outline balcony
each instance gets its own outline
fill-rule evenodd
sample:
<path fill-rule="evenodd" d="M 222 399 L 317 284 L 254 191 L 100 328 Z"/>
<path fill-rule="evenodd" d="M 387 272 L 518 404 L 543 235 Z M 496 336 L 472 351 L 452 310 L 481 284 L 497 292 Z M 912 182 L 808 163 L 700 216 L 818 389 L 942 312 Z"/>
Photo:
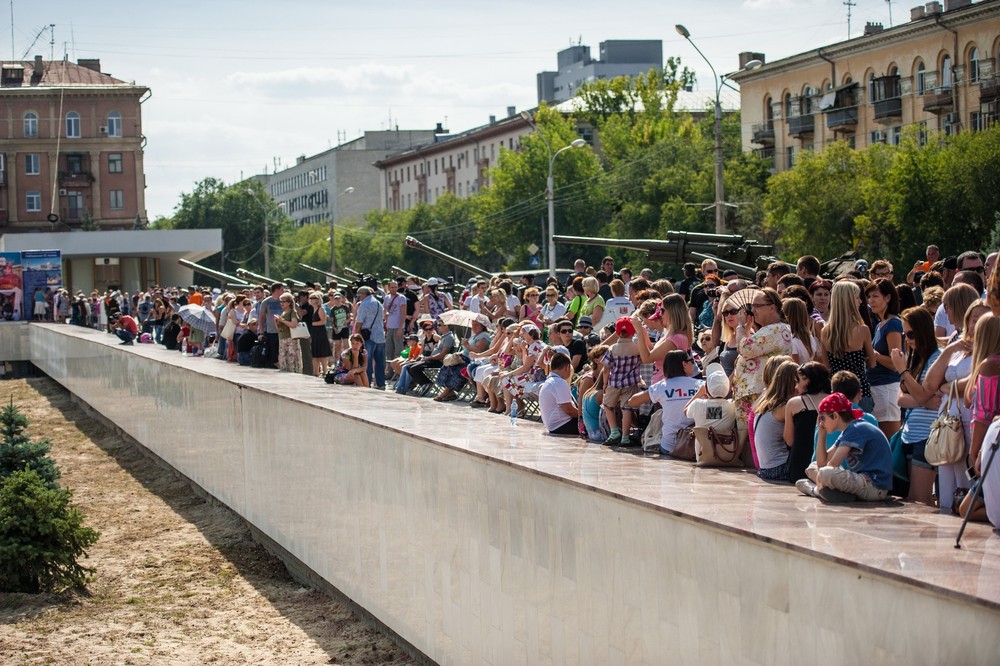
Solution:
<path fill-rule="evenodd" d="M 980 80 L 980 103 L 985 104 L 997 101 L 1000 97 L 1000 76 L 987 79 Z"/>
<path fill-rule="evenodd" d="M 812 135 L 815 130 L 815 116 L 812 114 L 806 114 L 804 115 L 794 116 L 787 118 L 789 136 L 800 138 L 806 135 Z"/>
<path fill-rule="evenodd" d="M 768 146 L 773 145 L 775 137 L 774 130 L 774 126 L 772 121 L 756 124 L 752 126 L 752 142 L 759 145 Z"/>
<path fill-rule="evenodd" d="M 874 118 L 876 122 L 886 121 L 882 124 L 887 124 L 902 117 L 902 100 L 899 96 L 894 98 L 879 100 L 874 103 Z"/>
<path fill-rule="evenodd" d="M 855 105 L 850 107 L 832 108 L 826 111 L 826 120 L 828 129 L 835 131 L 853 132 L 855 127 L 858 123 L 858 109 Z"/>
<path fill-rule="evenodd" d="M 922 95 L 923 111 L 938 114 L 950 112 L 953 110 L 953 100 L 951 88 L 940 88 Z"/>
<path fill-rule="evenodd" d="M 73 173 L 59 172 L 59 183 L 60 187 L 65 188 L 89 187 L 94 180 L 92 174 L 88 172 L 79 172 Z"/>

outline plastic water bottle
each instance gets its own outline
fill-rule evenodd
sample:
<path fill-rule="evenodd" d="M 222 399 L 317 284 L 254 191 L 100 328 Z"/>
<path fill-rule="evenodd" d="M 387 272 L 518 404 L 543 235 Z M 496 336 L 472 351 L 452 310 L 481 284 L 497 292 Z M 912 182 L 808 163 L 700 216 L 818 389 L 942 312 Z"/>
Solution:
<path fill-rule="evenodd" d="M 181 344 L 181 348 L 182 356 L 187 356 L 187 339 L 183 340 Z"/>
<path fill-rule="evenodd" d="M 517 420 L 518 410 L 516 402 L 512 402 L 510 410 L 510 425 L 515 428 L 518 425 Z"/>

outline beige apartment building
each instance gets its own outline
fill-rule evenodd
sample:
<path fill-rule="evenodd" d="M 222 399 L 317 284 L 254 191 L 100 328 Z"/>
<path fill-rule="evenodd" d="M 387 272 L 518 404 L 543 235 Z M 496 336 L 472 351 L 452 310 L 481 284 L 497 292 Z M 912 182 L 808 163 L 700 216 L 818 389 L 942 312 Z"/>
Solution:
<path fill-rule="evenodd" d="M 137 219 L 146 222 L 141 103 L 149 89 L 102 73 L 99 59 L 48 61 L 37 55 L 32 62 L 2 62 L 0 74 L 0 233 L 28 231 L 65 231 L 81 228 L 88 219 L 99 229 L 132 229 Z"/>
<path fill-rule="evenodd" d="M 455 135 L 438 134 L 433 142 L 397 153 L 375 163 L 381 173 L 380 189 L 381 207 L 393 211 L 410 209 L 420 203 L 434 204 L 440 196 L 449 192 L 461 198 L 470 196 L 489 184 L 489 169 L 497 164 L 501 149 L 519 150 L 521 136 L 533 132 L 532 124 L 509 109 L 509 117 L 499 120 L 491 118 L 490 123 Z"/>
<path fill-rule="evenodd" d="M 775 61 L 750 70 L 741 69 L 749 60 L 764 60 L 764 53 L 740 53 L 741 71 L 731 76 L 741 87 L 742 139 L 743 149 L 771 159 L 777 172 L 791 167 L 803 150 L 822 150 L 827 143 L 845 139 L 852 147 L 861 148 L 877 143 L 897 144 L 904 128 L 916 126 L 924 138 L 930 132 L 977 131 L 997 122 L 1000 93 L 1000 0 L 973 3 L 968 0 L 952 0 L 944 3 L 930 2 L 910 10 L 910 21 L 885 30 L 881 24 L 868 24 L 863 36 Z"/>

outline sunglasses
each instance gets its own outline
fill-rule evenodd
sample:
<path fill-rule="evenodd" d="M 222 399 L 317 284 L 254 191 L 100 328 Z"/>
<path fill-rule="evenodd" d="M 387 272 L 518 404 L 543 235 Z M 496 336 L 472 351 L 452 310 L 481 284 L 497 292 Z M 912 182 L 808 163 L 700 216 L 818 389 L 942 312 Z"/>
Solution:
<path fill-rule="evenodd" d="M 728 310 L 723 310 L 722 314 L 725 316 L 733 316 L 737 315 L 740 311 L 741 310 L 735 309 L 726 309 Z"/>
<path fill-rule="evenodd" d="M 774 304 L 770 302 L 765 302 L 767 303 L 752 303 L 751 305 L 751 309 L 756 309 L 774 305 Z"/>
<path fill-rule="evenodd" d="M 432 330 L 434 329 L 434 325 L 423 325 L 420 327 L 424 330 Z"/>
<path fill-rule="evenodd" d="M 572 328 L 568 328 L 564 329 L 559 329 L 557 332 L 561 334 L 570 334 L 574 331 L 573 330 Z"/>
<path fill-rule="evenodd" d="M 915 333 L 911 330 L 909 331 L 904 331 L 903 335 L 904 335 L 906 339 L 911 340 L 915 339 Z"/>
<path fill-rule="evenodd" d="M 965 269 L 963 270 L 970 270 L 979 273 L 984 273 L 985 271 L 984 267 L 982 266 L 977 266 L 977 267 Z"/>

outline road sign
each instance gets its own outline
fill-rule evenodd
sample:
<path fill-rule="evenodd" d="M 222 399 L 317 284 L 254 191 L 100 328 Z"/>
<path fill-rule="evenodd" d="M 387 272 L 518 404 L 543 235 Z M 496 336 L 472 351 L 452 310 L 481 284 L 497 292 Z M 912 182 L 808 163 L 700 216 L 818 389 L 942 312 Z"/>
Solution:
<path fill-rule="evenodd" d="M 529 258 L 529 264 L 530 268 L 540 268 L 540 258 L 536 255 L 534 255 Z"/>
<path fill-rule="evenodd" d="M 536 244 L 532 243 L 527 248 L 529 255 L 535 255 L 537 254 L 539 249 L 540 249 Z"/>

